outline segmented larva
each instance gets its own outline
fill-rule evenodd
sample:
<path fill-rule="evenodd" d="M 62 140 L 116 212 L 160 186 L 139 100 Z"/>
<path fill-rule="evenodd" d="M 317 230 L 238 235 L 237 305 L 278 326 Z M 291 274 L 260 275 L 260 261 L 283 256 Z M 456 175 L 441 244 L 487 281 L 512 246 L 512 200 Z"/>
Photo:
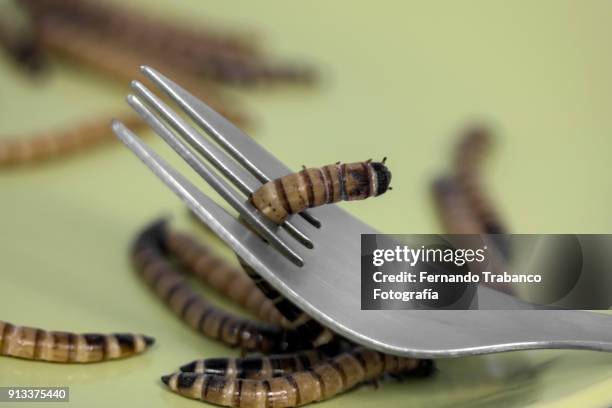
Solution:
<path fill-rule="evenodd" d="M 377 379 L 385 374 L 423 374 L 431 371 L 432 361 L 393 356 L 362 348 L 356 348 L 348 352 L 342 353 L 329 360 L 317 364 L 306 370 L 286 374 L 282 376 L 263 379 L 243 379 L 191 372 L 180 372 L 162 377 L 162 381 L 173 391 L 181 395 L 219 405 L 231 407 L 267 408 L 295 407 L 327 399 L 352 388 L 361 383 Z"/>
<path fill-rule="evenodd" d="M 386 159 L 381 162 L 373 162 L 369 161 L 344 164 L 338 163 L 317 168 L 311 168 L 276 179 L 265 184 L 252 194 L 250 199 L 253 205 L 268 218 L 279 225 L 291 214 L 298 213 L 308 208 L 336 202 L 343 200 L 359 200 L 383 194 L 388 190 L 391 179 L 391 173 L 384 164 Z"/>
<path fill-rule="evenodd" d="M 267 322 L 285 327 L 289 325 L 285 318 L 281 315 L 272 302 L 266 298 L 251 279 L 228 262 L 214 254 L 211 250 L 187 234 L 169 230 L 165 230 L 164 237 L 164 244 L 170 254 L 176 257 L 185 267 L 186 271 L 192 273 L 199 278 L 206 284 L 241 306 L 253 312 L 255 316 Z"/>
<path fill-rule="evenodd" d="M 115 140 L 110 129 L 110 124 L 113 116 L 106 116 L 100 119 L 89 120 L 66 129 L 43 132 L 30 138 L 14 138 L 0 141 L 0 166 L 15 165 L 42 161 L 69 154 L 85 149 L 105 141 Z M 130 128 L 135 129 L 147 125 L 134 114 L 115 115 Z"/>
<path fill-rule="evenodd" d="M 191 327 L 209 337 L 220 341 L 230 346 L 252 351 L 271 352 L 290 351 L 314 347 L 295 331 L 285 330 L 278 326 L 243 318 L 225 311 L 209 303 L 199 294 L 194 291 L 188 283 L 182 273 L 178 272 L 164 255 L 161 245 L 164 241 L 164 223 L 157 222 L 144 230 L 139 236 L 133 246 L 132 255 L 134 263 L 144 279 L 149 285 L 169 306 L 171 310 Z"/>
<path fill-rule="evenodd" d="M 246 274 L 240 272 L 227 262 L 216 256 L 206 247 L 188 235 L 164 228 L 164 245 L 170 254 L 174 256 L 186 266 L 185 270 L 199 277 L 203 282 L 252 312 L 258 317 L 265 321 L 299 332 L 304 339 L 316 347 L 329 343 L 334 339 L 333 333 L 294 305 L 273 288 L 252 269 L 240 259 L 239 260 Z"/>
<path fill-rule="evenodd" d="M 476 215 L 481 221 L 486 232 L 490 234 L 504 234 L 506 230 L 491 201 L 483 188 L 481 177 L 481 170 L 482 164 L 486 155 L 490 150 L 492 143 L 492 138 L 490 133 L 485 127 L 472 127 L 467 130 L 462 139 L 457 146 L 455 154 L 455 170 L 457 179 Z"/>
<path fill-rule="evenodd" d="M 180 367 L 180 371 L 185 372 L 192 372 L 198 374 L 203 374 L 221 376 L 230 379 L 236 378 L 249 379 L 263 379 L 282 376 L 293 372 L 306 370 L 318 363 L 329 358 L 331 354 L 320 349 L 312 349 L 292 353 L 276 354 L 265 356 L 254 356 L 239 358 L 212 358 L 197 360 Z"/>
<path fill-rule="evenodd" d="M 142 353 L 153 345 L 154 339 L 150 337 L 138 334 L 123 333 L 109 334 L 78 334 L 69 332 L 49 331 L 31 327 L 18 326 L 0 320 L 0 355 L 41 361 L 65 363 L 92 363 L 123 358 Z"/>

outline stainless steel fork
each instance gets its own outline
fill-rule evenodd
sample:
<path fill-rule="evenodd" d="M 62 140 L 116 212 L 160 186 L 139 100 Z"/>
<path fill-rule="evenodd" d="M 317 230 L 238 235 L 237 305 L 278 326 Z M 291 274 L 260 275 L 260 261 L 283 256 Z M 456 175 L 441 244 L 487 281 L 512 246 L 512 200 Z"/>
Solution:
<path fill-rule="evenodd" d="M 235 126 L 180 86 L 150 67 L 141 67 L 144 74 L 191 118 L 191 122 L 176 113 L 140 82 L 132 82 L 133 93 L 127 97 L 128 103 L 193 169 L 223 197 L 251 228 L 247 227 L 201 191 L 160 157 L 120 122 L 113 122 L 113 131 L 169 188 L 175 192 L 200 219 L 278 291 L 316 319 L 339 334 L 360 344 L 384 352 L 400 355 L 431 358 L 480 354 L 523 349 L 550 348 L 584 349 L 612 351 L 612 317 L 605 314 L 573 311 L 535 310 L 509 296 L 505 298 L 508 310 L 391 310 L 383 311 L 361 310 L 360 286 L 361 234 L 376 234 L 375 230 L 334 205 L 323 206 L 292 217 L 282 226 L 276 226 L 260 215 L 248 202 L 247 197 L 265 182 L 292 172 L 285 165 Z M 481 286 L 476 297 L 480 305 L 499 304 L 505 295 Z"/>

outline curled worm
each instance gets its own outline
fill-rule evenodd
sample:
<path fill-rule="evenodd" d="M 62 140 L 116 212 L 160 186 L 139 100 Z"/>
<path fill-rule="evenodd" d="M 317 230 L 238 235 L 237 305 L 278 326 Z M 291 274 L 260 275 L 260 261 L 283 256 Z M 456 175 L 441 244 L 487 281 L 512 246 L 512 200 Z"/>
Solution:
<path fill-rule="evenodd" d="M 142 271 L 144 277 L 173 310 L 193 327 L 230 345 L 237 345 L 247 350 L 257 350 L 265 353 L 280 349 L 281 353 L 267 356 L 252 356 L 241 358 L 211 358 L 193 361 L 181 367 L 181 372 L 162 377 L 162 381 L 173 391 L 179 394 L 215 404 L 236 407 L 294 407 L 330 398 L 361 383 L 373 380 L 385 374 L 428 374 L 434 366 L 430 360 L 419 360 L 388 355 L 355 346 L 330 332 L 331 340 L 319 347 L 313 348 L 313 339 L 321 336 L 320 325 L 311 319 L 297 325 L 294 331 L 284 330 L 277 326 L 268 326 L 269 331 L 261 330 L 262 326 L 257 323 L 243 320 L 240 324 L 238 318 L 208 305 L 195 294 L 165 256 L 173 253 L 184 265 L 194 267 L 197 259 L 207 253 L 191 237 L 175 232 L 168 232 L 163 221 L 148 226 L 138 237 L 134 245 L 132 254 L 135 265 Z M 263 286 L 266 297 L 273 299 L 284 299 L 263 281 L 257 284 Z M 257 338 L 258 344 L 240 342 L 235 340 L 243 336 L 239 333 L 248 333 L 247 339 Z M 288 314 L 289 306 L 284 310 L 283 302 L 279 301 L 273 304 L 282 315 Z M 217 325 L 213 330 L 202 330 L 202 322 L 209 319 L 212 325 Z M 192 316 L 188 316 L 191 308 L 199 302 L 204 302 Z M 298 322 L 302 319 L 298 309 L 289 304 Z M 247 267 L 249 274 L 260 280 L 256 273 Z M 232 336 L 228 338 L 223 335 L 228 327 Z M 348 345 L 350 350 L 342 353 Z"/>
<path fill-rule="evenodd" d="M 246 350 L 254 350 L 264 352 L 280 352 L 313 347 L 293 330 L 285 330 L 278 326 L 243 318 L 225 311 L 209 303 L 191 287 L 182 273 L 176 270 L 170 261 L 164 256 L 163 242 L 165 222 L 156 222 L 147 228 L 140 234 L 132 248 L 132 255 L 134 263 L 144 279 L 157 294 L 162 299 L 167 303 L 171 310 L 191 327 L 209 337 L 223 342 L 228 345 Z"/>
<path fill-rule="evenodd" d="M 338 163 L 317 168 L 306 169 L 271 181 L 265 184 L 252 194 L 250 198 L 251 203 L 269 219 L 278 224 L 282 224 L 289 215 L 298 213 L 308 208 L 336 202 L 343 200 L 359 200 L 380 195 L 387 191 L 392 175 L 383 162 L 373 162 L 369 161 L 344 164 Z"/>
<path fill-rule="evenodd" d="M 194 372 L 180 372 L 162 377 L 162 381 L 173 391 L 183 396 L 219 405 L 231 407 L 268 408 L 295 407 L 318 401 L 325 400 L 365 382 L 374 380 L 385 374 L 425 373 L 431 371 L 432 365 L 431 360 L 422 360 L 393 356 L 362 348 L 356 348 L 348 352 L 342 353 L 329 360 L 317 364 L 306 370 L 293 372 L 282 376 L 263 379 L 253 379 L 231 378 L 216 375 L 202 374 Z"/>
<path fill-rule="evenodd" d="M 66 363 L 90 363 L 123 358 L 142 353 L 154 344 L 154 339 L 140 334 L 119 333 L 113 334 L 78 334 L 69 332 L 49 331 L 31 327 L 17 326 L 7 322 L 0 321 L 0 355 L 42 361 Z"/>

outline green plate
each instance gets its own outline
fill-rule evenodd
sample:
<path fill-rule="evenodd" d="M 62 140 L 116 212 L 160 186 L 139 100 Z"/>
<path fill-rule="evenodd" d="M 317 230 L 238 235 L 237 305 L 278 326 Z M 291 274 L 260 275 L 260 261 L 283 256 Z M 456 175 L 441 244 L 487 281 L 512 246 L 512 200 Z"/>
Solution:
<path fill-rule="evenodd" d="M 449 154 L 460 128 L 473 120 L 483 120 L 496 126 L 499 144 L 488 166 L 487 182 L 502 213 L 514 232 L 607 232 L 612 231 L 610 173 L 612 118 L 612 54 L 610 50 L 612 3 L 601 1 L 550 1 L 528 2 L 479 1 L 461 2 L 240 1 L 234 2 L 171 1 L 155 2 L 141 0 L 129 2 L 167 17 L 207 26 L 210 22 L 257 30 L 272 54 L 305 60 L 322 70 L 321 84 L 313 89 L 285 87 L 232 91 L 258 119 L 250 133 L 293 168 L 388 156 L 395 189 L 380 199 L 342 206 L 385 233 L 419 233 L 440 231 L 428 193 L 428 182 L 449 166 Z M 128 150 L 115 143 L 85 154 L 38 166 L 0 170 L 0 319 L 20 324 L 75 331 L 137 331 L 155 336 L 158 342 L 150 352 L 136 358 L 96 365 L 73 366 L 0 358 L 0 385 L 70 385 L 72 406 L 125 406 L 182 407 L 202 405 L 165 391 L 158 378 L 195 358 L 237 354 L 220 344 L 200 337 L 174 318 L 135 275 L 128 262 L 128 246 L 136 231 L 159 215 L 173 215 L 175 224 L 190 230 L 227 253 L 219 243 L 187 218 L 183 205 Z M 386 381 L 377 389 L 368 385 L 324 403 L 320 407 L 445 406 L 560 406 L 603 407 L 612 405 L 612 355 L 588 352 L 537 351 L 440 361 L 438 373 L 431 379 L 404 382 Z M 126 108 L 123 99 L 129 87 L 55 60 L 49 78 L 31 83 L 2 59 L 0 63 L 0 138 L 21 135 Z M 156 138 L 146 140 L 169 156 L 167 148 Z"/>

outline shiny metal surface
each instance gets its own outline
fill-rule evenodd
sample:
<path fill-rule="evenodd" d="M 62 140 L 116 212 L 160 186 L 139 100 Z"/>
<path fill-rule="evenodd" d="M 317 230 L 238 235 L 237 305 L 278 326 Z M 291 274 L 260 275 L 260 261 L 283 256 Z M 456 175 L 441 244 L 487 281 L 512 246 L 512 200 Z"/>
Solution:
<path fill-rule="evenodd" d="M 170 188 L 185 201 L 191 210 L 238 254 L 279 291 L 316 319 L 340 334 L 360 344 L 385 352 L 401 355 L 423 357 L 450 357 L 524 349 L 551 348 L 584 349 L 612 351 L 612 317 L 604 314 L 574 311 L 534 310 L 510 297 L 505 297 L 509 307 L 524 310 L 420 311 L 369 311 L 360 309 L 360 234 L 378 232 L 333 204 L 308 211 L 321 223 L 320 229 L 300 216 L 291 217 L 291 223 L 314 243 L 312 250 L 298 244 L 293 235 L 280 227 L 275 230 L 276 237 L 298 253 L 303 262 L 302 268 L 267 244 L 256 234 L 239 222 L 172 168 L 121 123 L 115 122 L 112 127 L 118 137 Z M 186 91 L 151 68 L 144 67 L 145 74 L 180 106 L 217 142 L 260 181 L 281 176 L 291 172 L 281 162 L 233 125 Z M 503 294 L 481 286 L 478 293 L 478 302 L 486 306 L 494 297 L 497 305 Z"/>

